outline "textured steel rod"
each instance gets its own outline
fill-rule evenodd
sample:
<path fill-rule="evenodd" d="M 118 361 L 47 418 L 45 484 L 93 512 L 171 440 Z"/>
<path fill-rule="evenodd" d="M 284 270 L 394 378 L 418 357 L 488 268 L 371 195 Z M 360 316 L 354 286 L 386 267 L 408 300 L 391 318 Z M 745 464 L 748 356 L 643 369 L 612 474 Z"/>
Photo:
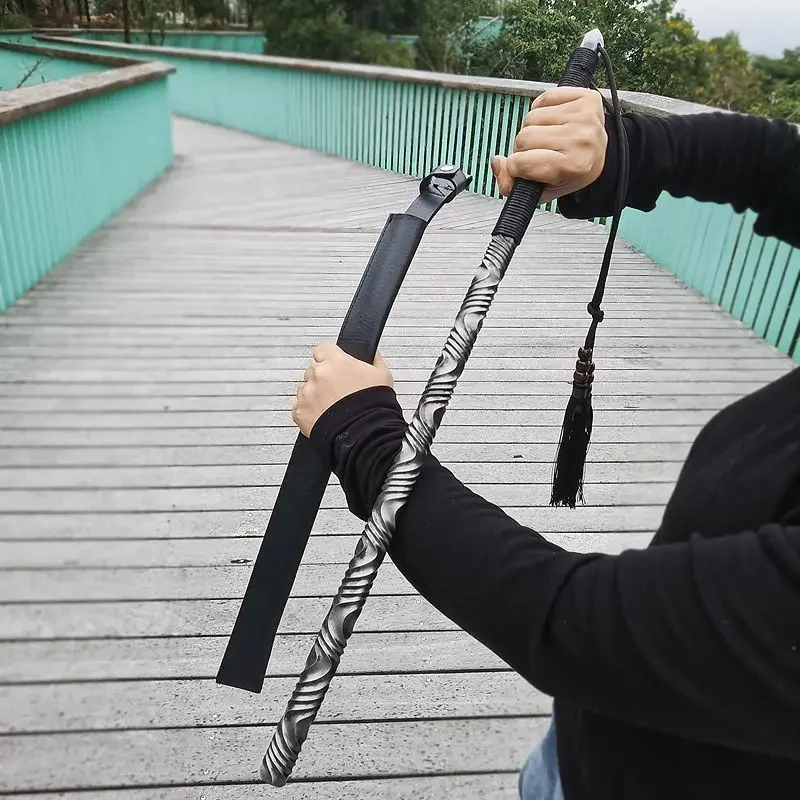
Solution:
<path fill-rule="evenodd" d="M 508 267 L 516 247 L 515 239 L 502 235 L 494 235 L 467 293 L 440 356 L 424 390 L 413 418 L 407 430 L 399 453 L 389 471 L 338 591 L 326 616 L 285 712 L 262 760 L 261 777 L 273 786 L 283 786 L 291 773 L 312 724 L 320 708 L 352 631 L 366 601 L 395 529 L 397 515 L 410 495 L 459 378 L 462 373 L 499 285 Z"/>

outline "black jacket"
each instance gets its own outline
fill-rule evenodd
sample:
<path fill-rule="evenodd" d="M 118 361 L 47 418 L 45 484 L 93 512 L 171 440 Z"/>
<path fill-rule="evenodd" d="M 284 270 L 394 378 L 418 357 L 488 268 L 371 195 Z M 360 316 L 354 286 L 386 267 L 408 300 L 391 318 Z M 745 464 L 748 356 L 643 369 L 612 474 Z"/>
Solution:
<path fill-rule="evenodd" d="M 495 652 L 536 687 L 554 696 L 560 769 L 566 800 L 794 800 L 800 796 L 800 369 L 727 408 L 711 421 L 695 442 L 650 549 L 614 555 L 568 553 L 511 519 L 500 509 L 471 492 L 431 455 L 400 519 L 390 553 L 400 570 L 433 605 Z M 662 190 L 758 212 L 757 231 L 800 246 L 800 133 L 788 124 L 740 115 L 710 114 L 659 119 L 633 115 L 625 117 L 633 156 L 628 204 L 649 211 Z M 347 397 L 319 418 L 311 437 L 341 481 L 353 512 L 365 519 L 405 433 L 403 415 L 391 388 L 374 388 Z M 591 187 L 560 202 L 565 215 L 589 217 L 609 214 L 617 174 L 612 130 L 608 162 L 601 178 Z"/>

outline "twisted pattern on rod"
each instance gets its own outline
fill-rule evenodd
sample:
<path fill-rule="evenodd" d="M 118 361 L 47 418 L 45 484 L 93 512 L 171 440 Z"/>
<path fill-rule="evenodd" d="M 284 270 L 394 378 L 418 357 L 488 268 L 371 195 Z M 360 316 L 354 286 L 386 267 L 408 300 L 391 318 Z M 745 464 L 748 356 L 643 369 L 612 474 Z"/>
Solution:
<path fill-rule="evenodd" d="M 397 515 L 410 495 L 459 378 L 462 374 L 492 301 L 513 255 L 516 243 L 508 237 L 500 235 L 493 237 L 462 304 L 443 349 L 424 390 L 413 418 L 407 430 L 399 453 L 389 471 L 338 591 L 326 616 L 285 712 L 262 760 L 261 777 L 273 786 L 283 786 L 291 773 L 310 728 L 319 710 L 356 622 L 364 606 L 395 529 Z"/>

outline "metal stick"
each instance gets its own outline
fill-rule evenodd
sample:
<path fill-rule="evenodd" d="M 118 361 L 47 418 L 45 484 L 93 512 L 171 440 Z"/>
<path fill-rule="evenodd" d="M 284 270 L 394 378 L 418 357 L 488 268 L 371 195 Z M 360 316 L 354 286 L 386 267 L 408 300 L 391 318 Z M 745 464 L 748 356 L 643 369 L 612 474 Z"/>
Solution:
<path fill-rule="evenodd" d="M 397 457 L 389 471 L 348 567 L 278 727 L 269 745 L 261 765 L 261 778 L 275 786 L 283 786 L 289 777 L 335 673 L 348 640 L 363 608 L 395 530 L 397 514 L 408 500 L 455 388 L 458 379 L 462 373 L 499 285 L 508 267 L 516 247 L 514 239 L 504 235 L 494 235 L 467 293 L 440 356 L 424 390 Z"/>

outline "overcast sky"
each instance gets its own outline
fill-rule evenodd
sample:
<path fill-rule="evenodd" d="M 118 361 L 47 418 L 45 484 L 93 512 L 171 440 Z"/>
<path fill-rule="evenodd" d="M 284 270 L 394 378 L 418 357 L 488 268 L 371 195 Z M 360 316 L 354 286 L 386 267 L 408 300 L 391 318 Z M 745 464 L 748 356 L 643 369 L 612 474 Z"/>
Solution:
<path fill-rule="evenodd" d="M 691 18 L 702 37 L 707 38 L 724 34 L 731 30 L 738 32 L 744 47 L 753 53 L 777 56 L 786 48 L 800 47 L 800 0 L 678 0 L 677 7 L 682 10 Z"/>

